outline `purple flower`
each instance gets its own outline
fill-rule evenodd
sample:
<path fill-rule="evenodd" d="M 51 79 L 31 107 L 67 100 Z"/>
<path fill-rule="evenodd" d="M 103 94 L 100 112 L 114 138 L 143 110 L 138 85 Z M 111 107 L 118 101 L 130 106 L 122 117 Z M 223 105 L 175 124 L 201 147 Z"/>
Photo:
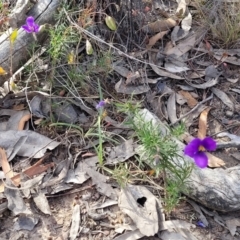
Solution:
<path fill-rule="evenodd" d="M 96 109 L 104 108 L 103 107 L 105 106 L 106 102 L 105 100 L 102 100 L 97 104 Z"/>
<path fill-rule="evenodd" d="M 34 18 L 31 16 L 29 16 L 26 20 L 26 25 L 23 25 L 22 27 L 25 31 L 29 33 L 34 33 L 32 32 L 36 33 L 39 32 L 39 25 L 34 22 Z"/>
<path fill-rule="evenodd" d="M 201 221 L 198 221 L 196 224 L 197 226 L 202 228 L 206 228 L 205 224 Z"/>
<path fill-rule="evenodd" d="M 214 151 L 216 148 L 216 141 L 209 137 L 207 137 L 203 139 L 196 138 L 191 141 L 185 148 L 184 153 L 190 157 L 194 159 L 195 162 L 198 167 L 203 168 L 207 167 L 208 163 L 208 158 L 204 151 L 208 150 L 209 151 Z"/>

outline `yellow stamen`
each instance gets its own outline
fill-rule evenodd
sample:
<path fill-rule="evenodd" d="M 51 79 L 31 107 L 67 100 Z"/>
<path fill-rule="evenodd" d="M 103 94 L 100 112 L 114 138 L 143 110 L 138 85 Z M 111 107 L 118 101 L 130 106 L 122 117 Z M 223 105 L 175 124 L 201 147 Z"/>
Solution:
<path fill-rule="evenodd" d="M 205 151 L 206 150 L 201 144 L 198 149 L 200 151 Z"/>

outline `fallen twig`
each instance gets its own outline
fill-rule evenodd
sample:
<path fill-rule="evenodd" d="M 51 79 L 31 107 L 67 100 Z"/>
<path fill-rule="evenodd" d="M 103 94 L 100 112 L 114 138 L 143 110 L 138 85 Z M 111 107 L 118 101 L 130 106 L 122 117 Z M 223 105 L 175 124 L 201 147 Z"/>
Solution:
<path fill-rule="evenodd" d="M 169 126 L 172 126 L 179 122 L 184 118 L 186 117 L 193 112 L 199 107 L 206 102 L 212 99 L 213 98 L 213 94 L 210 95 L 212 96 L 210 96 L 199 103 L 187 113 L 182 116 L 176 121 L 173 123 L 169 124 Z"/>

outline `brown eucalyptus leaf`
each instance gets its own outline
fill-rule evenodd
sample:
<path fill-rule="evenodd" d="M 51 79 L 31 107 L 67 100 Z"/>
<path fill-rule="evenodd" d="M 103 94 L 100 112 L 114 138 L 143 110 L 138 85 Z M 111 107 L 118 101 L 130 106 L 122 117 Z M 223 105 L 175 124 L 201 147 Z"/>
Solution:
<path fill-rule="evenodd" d="M 2 148 L 0 148 L 0 164 L 4 173 L 6 178 L 12 178 L 13 176 L 14 175 L 12 170 L 9 164 L 7 156 L 5 150 Z"/>
<path fill-rule="evenodd" d="M 146 47 L 147 47 L 147 49 L 153 48 L 151 47 L 154 46 L 156 42 L 164 37 L 169 31 L 162 31 L 158 33 L 150 38 L 148 43 Z"/>
<path fill-rule="evenodd" d="M 215 168 L 224 166 L 225 164 L 225 162 L 221 159 L 215 156 L 208 152 L 206 152 L 206 154 L 208 158 L 208 166 L 211 167 Z"/>
<path fill-rule="evenodd" d="M 180 105 L 182 105 L 186 103 L 187 101 L 187 99 L 180 94 L 176 94 L 176 102 Z"/>
<path fill-rule="evenodd" d="M 206 137 L 207 129 L 207 118 L 208 114 L 211 109 L 211 107 L 209 107 L 205 109 L 201 114 L 199 118 L 199 123 L 198 134 L 198 138 L 201 138 L 202 139 Z"/>
<path fill-rule="evenodd" d="M 147 33 L 158 33 L 164 31 L 170 30 L 173 27 L 177 25 L 177 23 L 174 19 L 170 18 L 163 20 L 158 20 L 143 27 L 142 30 Z"/>
<path fill-rule="evenodd" d="M 198 103 L 198 101 L 194 98 L 193 97 L 189 92 L 182 90 L 178 92 L 178 93 L 184 97 L 187 101 L 188 106 L 191 108 L 195 107 Z"/>

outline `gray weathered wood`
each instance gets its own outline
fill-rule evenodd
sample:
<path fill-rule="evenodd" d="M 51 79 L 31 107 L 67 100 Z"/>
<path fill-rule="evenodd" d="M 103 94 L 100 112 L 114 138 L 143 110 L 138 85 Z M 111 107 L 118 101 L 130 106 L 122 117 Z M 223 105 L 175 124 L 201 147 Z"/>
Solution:
<path fill-rule="evenodd" d="M 33 44 L 37 44 L 41 45 L 44 41 L 46 39 L 47 33 L 46 31 L 40 32 L 37 34 L 37 42 L 34 38 L 32 34 L 26 33 L 21 27 L 18 31 L 18 36 L 14 44 L 12 51 L 12 56 L 11 53 L 9 37 L 7 31 L 0 39 L 0 66 L 4 68 L 8 73 L 8 75 L 0 76 L 0 86 L 10 77 L 11 57 L 12 59 L 12 71 L 13 73 L 27 61 L 31 55 L 31 48 Z M 27 14 L 26 19 L 28 15 L 29 16 L 33 16 L 35 19 L 37 24 L 41 25 L 46 24 L 54 24 L 55 18 L 57 12 L 57 8 L 58 8 L 62 1 L 60 0 L 42 0 L 37 2 Z M 18 23 L 15 24 L 19 25 Z"/>
<path fill-rule="evenodd" d="M 202 169 L 198 168 L 199 167 L 194 168 L 188 180 L 187 187 L 189 191 L 186 195 L 198 202 L 209 208 L 220 211 L 224 212 L 240 210 L 240 166 L 225 169 L 218 168 L 214 169 L 206 168 Z M 152 121 L 153 124 L 157 124 L 160 126 L 161 132 L 163 135 L 167 134 L 168 130 L 164 124 L 153 114 L 144 108 L 140 113 L 143 119 L 148 122 Z M 190 161 L 194 161 L 192 159 L 184 155 L 183 150 L 185 146 L 182 142 L 176 139 L 172 139 L 177 143 L 179 147 L 179 151 L 178 153 L 180 157 L 176 157 L 173 161 L 178 164 L 183 165 L 185 160 Z"/>

